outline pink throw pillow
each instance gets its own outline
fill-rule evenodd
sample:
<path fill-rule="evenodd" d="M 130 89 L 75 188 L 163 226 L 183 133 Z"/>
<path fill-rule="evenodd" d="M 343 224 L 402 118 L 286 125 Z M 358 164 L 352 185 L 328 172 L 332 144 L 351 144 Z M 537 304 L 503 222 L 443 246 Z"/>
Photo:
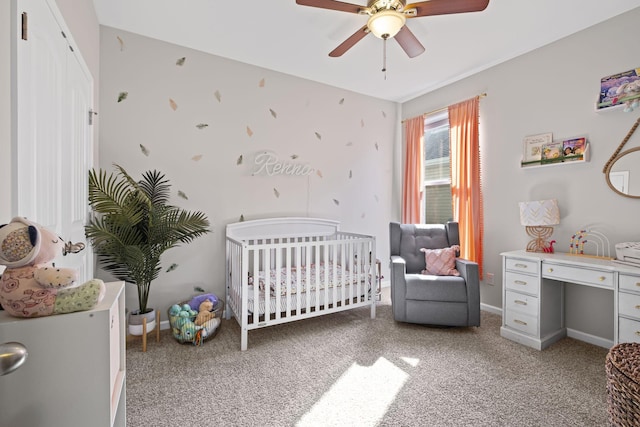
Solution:
<path fill-rule="evenodd" d="M 423 248 L 419 250 L 425 254 L 426 269 L 422 271 L 422 274 L 437 275 L 445 275 L 458 276 L 461 274 L 455 269 L 456 253 L 460 249 L 459 245 L 454 245 L 449 248 L 435 249 L 427 249 Z"/>

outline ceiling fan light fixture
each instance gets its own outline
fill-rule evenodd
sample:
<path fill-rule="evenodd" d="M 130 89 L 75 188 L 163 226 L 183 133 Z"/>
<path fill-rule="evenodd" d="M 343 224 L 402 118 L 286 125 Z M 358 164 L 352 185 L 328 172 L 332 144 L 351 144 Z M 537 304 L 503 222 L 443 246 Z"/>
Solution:
<path fill-rule="evenodd" d="M 367 26 L 371 32 L 377 37 L 382 39 L 391 38 L 395 36 L 405 24 L 406 20 L 405 15 L 394 10 L 383 10 L 372 15 L 367 22 Z"/>

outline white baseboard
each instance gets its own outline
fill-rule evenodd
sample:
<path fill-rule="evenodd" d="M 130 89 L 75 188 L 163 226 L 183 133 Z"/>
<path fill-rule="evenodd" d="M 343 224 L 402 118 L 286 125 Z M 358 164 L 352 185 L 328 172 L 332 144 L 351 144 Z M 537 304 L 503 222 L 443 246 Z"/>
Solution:
<path fill-rule="evenodd" d="M 502 316 L 502 310 L 501 308 L 482 303 L 480 305 L 481 310 L 485 311 Z"/>
<path fill-rule="evenodd" d="M 601 347 L 606 348 L 610 348 L 614 345 L 613 341 L 604 338 L 589 334 L 579 331 L 573 329 L 567 328 L 567 336 L 572 338 L 592 344 Z"/>

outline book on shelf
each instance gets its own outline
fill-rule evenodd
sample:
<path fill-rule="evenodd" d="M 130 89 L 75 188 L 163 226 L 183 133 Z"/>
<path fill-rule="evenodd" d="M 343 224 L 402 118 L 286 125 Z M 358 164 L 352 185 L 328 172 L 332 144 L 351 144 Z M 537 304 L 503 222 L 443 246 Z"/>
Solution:
<path fill-rule="evenodd" d="M 582 137 L 572 139 L 564 140 L 562 144 L 562 153 L 565 160 L 582 160 L 586 149 L 586 138 Z"/>
<path fill-rule="evenodd" d="M 541 162 L 542 164 L 555 162 L 562 161 L 563 157 L 563 141 L 554 141 L 542 145 L 541 152 Z"/>

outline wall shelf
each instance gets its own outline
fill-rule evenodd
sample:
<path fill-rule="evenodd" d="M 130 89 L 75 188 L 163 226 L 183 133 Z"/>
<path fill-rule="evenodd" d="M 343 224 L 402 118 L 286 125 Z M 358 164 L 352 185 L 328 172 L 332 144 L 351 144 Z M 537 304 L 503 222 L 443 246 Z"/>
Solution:
<path fill-rule="evenodd" d="M 584 153 L 581 155 L 564 156 L 557 159 L 547 160 L 540 160 L 529 162 L 521 162 L 521 169 L 537 168 L 551 166 L 565 165 L 574 164 L 581 164 L 590 161 L 590 144 L 587 140 Z"/>

